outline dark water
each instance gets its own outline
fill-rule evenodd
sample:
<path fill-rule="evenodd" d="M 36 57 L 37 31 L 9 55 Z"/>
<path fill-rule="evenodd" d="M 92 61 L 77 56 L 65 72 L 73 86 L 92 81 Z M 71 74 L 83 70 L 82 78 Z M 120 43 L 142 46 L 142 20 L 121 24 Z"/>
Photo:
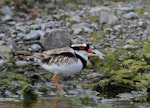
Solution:
<path fill-rule="evenodd" d="M 79 99 L 72 97 L 64 97 L 58 96 L 54 97 L 55 96 L 51 97 L 43 97 L 37 100 L 39 101 L 35 102 L 19 102 L 9 101 L 4 100 L 0 102 L 0 108 L 150 108 L 150 103 L 133 103 L 132 105 L 124 104 L 120 105 L 122 104 L 117 105 L 109 104 L 98 103 L 97 105 L 86 105 L 81 103 Z"/>

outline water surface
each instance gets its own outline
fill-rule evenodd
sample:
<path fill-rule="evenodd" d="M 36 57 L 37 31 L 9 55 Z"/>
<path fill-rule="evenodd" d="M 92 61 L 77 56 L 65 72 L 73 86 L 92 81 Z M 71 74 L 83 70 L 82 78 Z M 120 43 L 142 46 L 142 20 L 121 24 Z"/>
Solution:
<path fill-rule="evenodd" d="M 98 103 L 97 105 L 93 105 L 87 104 L 89 105 L 82 104 L 82 103 L 79 98 L 69 97 L 58 96 L 54 96 L 52 97 L 43 97 L 39 99 L 37 100 L 39 101 L 33 102 L 27 102 L 17 101 L 19 102 L 11 101 L 1 101 L 0 104 L 0 108 L 150 108 L 150 103 L 133 103 L 132 105 L 122 104 L 115 105 L 113 104 L 108 104 Z"/>

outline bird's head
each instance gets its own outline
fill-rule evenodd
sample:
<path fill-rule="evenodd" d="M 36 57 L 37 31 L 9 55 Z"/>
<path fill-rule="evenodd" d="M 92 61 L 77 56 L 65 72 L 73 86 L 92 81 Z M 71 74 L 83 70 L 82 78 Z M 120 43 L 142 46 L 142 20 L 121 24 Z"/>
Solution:
<path fill-rule="evenodd" d="M 82 57 L 86 60 L 88 60 L 88 53 L 95 54 L 95 52 L 91 49 L 90 48 L 89 44 L 83 43 L 81 44 L 72 44 L 70 47 L 74 50 L 76 54 L 81 56 Z"/>

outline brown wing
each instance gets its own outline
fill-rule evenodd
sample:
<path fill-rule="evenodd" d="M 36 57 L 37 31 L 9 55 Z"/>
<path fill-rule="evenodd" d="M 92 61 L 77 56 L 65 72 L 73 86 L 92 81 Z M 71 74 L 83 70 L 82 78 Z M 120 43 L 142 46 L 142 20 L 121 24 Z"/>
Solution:
<path fill-rule="evenodd" d="M 74 53 L 72 49 L 69 47 L 63 47 L 65 48 L 60 48 L 52 50 L 45 51 L 44 50 L 43 55 L 49 55 L 47 56 L 58 54 L 70 52 L 70 53 Z"/>
<path fill-rule="evenodd" d="M 56 54 L 52 54 L 48 57 L 45 57 L 40 60 L 43 62 L 49 64 L 58 64 L 56 65 L 60 64 L 64 64 L 62 63 L 69 64 L 73 62 L 77 61 L 77 59 L 75 55 L 69 52 L 62 52 L 64 53 Z"/>
<path fill-rule="evenodd" d="M 74 53 L 73 49 L 72 49 L 69 47 L 64 47 L 66 48 L 62 48 L 51 50 L 45 51 L 42 53 L 35 53 L 34 55 L 30 56 L 28 56 L 28 59 L 32 59 L 35 58 L 40 59 L 43 63 L 52 64 L 56 64 L 65 63 L 63 62 L 69 63 L 77 60 L 76 55 Z"/>
<path fill-rule="evenodd" d="M 45 63 L 50 64 L 57 64 L 66 63 L 66 64 L 70 63 L 74 61 L 76 61 L 76 59 L 77 59 L 75 54 L 74 53 L 73 49 L 72 49 L 69 47 L 64 47 L 66 48 L 62 48 L 46 51 L 44 51 L 40 57 L 41 57 L 40 60 Z"/>

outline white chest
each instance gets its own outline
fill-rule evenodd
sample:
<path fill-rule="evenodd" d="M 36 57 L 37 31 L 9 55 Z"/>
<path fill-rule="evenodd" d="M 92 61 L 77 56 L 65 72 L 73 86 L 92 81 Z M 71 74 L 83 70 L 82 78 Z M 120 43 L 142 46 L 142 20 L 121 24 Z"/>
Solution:
<path fill-rule="evenodd" d="M 41 64 L 42 68 L 43 68 L 48 71 L 52 73 L 57 74 L 70 75 L 75 74 L 81 71 L 83 67 L 83 66 L 82 62 L 78 59 L 78 61 L 70 64 L 65 65 L 67 64 L 62 64 L 58 65 L 54 64 L 53 65 L 43 64 L 44 63 Z"/>

